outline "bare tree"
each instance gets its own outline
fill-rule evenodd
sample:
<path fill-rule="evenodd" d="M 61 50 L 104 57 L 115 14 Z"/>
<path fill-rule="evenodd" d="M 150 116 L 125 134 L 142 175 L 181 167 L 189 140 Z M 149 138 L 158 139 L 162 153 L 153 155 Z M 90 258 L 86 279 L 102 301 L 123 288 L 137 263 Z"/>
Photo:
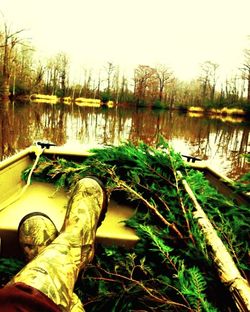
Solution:
<path fill-rule="evenodd" d="M 202 90 L 202 98 L 203 102 L 206 98 L 209 98 L 212 102 L 214 101 L 216 84 L 217 82 L 217 70 L 219 66 L 219 65 L 215 63 L 210 61 L 206 61 L 201 65 L 201 69 L 202 71 L 200 79 Z"/>
<path fill-rule="evenodd" d="M 146 97 L 146 92 L 149 85 L 150 78 L 152 78 L 155 72 L 155 70 L 149 66 L 145 65 L 140 65 L 135 69 L 134 76 L 134 92 L 136 99 L 137 97 L 137 102 L 144 101 L 145 101 Z"/>
<path fill-rule="evenodd" d="M 68 56 L 64 53 L 60 53 L 58 56 L 59 60 L 59 73 L 61 88 L 61 95 L 63 98 L 66 94 L 66 90 L 68 86 L 69 65 L 69 60 Z"/>
<path fill-rule="evenodd" d="M 95 95 L 94 97 L 96 98 L 100 98 L 100 94 L 101 82 L 101 73 L 99 70 L 97 84 Z"/>
<path fill-rule="evenodd" d="M 250 49 L 248 49 L 244 51 L 245 57 L 245 61 L 243 65 L 243 68 L 241 68 L 242 72 L 242 78 L 247 81 L 247 100 L 250 105 Z"/>
<path fill-rule="evenodd" d="M 108 62 L 107 66 L 105 68 L 107 75 L 107 88 L 106 90 L 109 95 L 110 93 L 111 81 L 112 77 L 111 79 L 113 73 L 114 73 L 116 67 L 114 67 L 116 66 L 112 64 L 114 63 Z"/>
<path fill-rule="evenodd" d="M 59 93 L 60 96 L 65 96 L 67 86 L 68 82 L 69 63 L 69 59 L 65 53 L 58 53 L 57 55 L 49 59 L 48 61 L 45 69 L 46 73 L 46 90 L 45 92 L 53 95 Z"/>
<path fill-rule="evenodd" d="M 124 74 L 123 74 L 121 79 L 121 83 L 119 97 L 119 101 L 122 102 L 126 102 L 129 91 L 128 90 L 128 81 Z"/>
<path fill-rule="evenodd" d="M 34 71 L 33 76 L 32 82 L 31 85 L 31 92 L 37 92 L 39 93 L 43 87 L 44 83 L 44 76 L 45 70 L 43 65 L 39 62 Z"/>
<path fill-rule="evenodd" d="M 15 97 L 15 91 L 17 87 L 17 95 L 30 93 L 31 89 L 32 90 L 37 78 L 33 58 L 33 49 L 29 46 L 19 45 L 15 50 L 12 63 L 12 69 L 10 79 L 10 88 L 12 88 L 12 93 Z"/>
<path fill-rule="evenodd" d="M 92 70 L 87 68 L 84 68 L 84 80 L 83 85 L 81 91 L 81 93 L 79 94 L 83 93 L 84 98 L 85 97 L 89 97 L 90 95 L 90 90 L 91 92 L 90 88 L 92 79 Z M 82 95 L 80 95 L 78 95 L 80 96 Z"/>
<path fill-rule="evenodd" d="M 20 33 L 21 33 L 25 30 L 23 29 L 22 29 L 12 33 L 10 29 L 4 21 L 4 30 L 2 34 L 3 43 L 0 46 L 3 50 L 2 57 L 3 58 L 2 63 L 2 79 L 0 87 L 0 94 L 2 99 L 8 99 L 10 94 L 10 82 L 11 72 L 13 65 L 15 61 L 15 49 L 18 44 L 24 45 L 24 43 L 23 39 L 19 38 Z"/>
<path fill-rule="evenodd" d="M 158 65 L 156 68 L 156 77 L 159 83 L 159 96 L 158 96 L 160 101 L 162 101 L 164 88 L 165 88 L 168 83 L 170 83 L 173 77 L 172 74 L 172 72 L 167 66 L 163 65 Z"/>
<path fill-rule="evenodd" d="M 225 85 L 225 91 L 227 102 L 231 103 L 229 104 L 236 103 L 239 99 L 239 80 L 240 80 L 238 76 L 236 75 L 235 75 L 229 79 L 226 80 Z"/>
<path fill-rule="evenodd" d="M 117 66 L 115 66 L 115 68 L 112 81 L 112 86 L 113 98 L 114 98 L 116 103 L 118 103 L 119 97 L 119 88 L 120 76 L 119 67 Z"/>

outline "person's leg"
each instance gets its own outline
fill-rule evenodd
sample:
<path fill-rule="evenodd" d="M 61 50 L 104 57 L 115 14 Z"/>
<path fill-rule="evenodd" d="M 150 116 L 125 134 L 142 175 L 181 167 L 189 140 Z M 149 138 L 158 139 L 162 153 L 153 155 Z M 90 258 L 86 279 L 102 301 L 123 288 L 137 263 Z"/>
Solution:
<path fill-rule="evenodd" d="M 26 262 L 32 261 L 42 250 L 46 247 L 58 236 L 58 232 L 56 227 L 53 221 L 46 215 L 40 212 L 34 212 L 28 214 L 20 221 L 18 229 L 18 233 L 19 243 L 22 251 L 25 257 Z M 70 312 L 82 312 L 84 311 L 82 303 L 78 296 L 73 292 L 71 307 L 70 305 Z"/>
<path fill-rule="evenodd" d="M 72 301 L 74 285 L 81 267 L 82 268 L 91 261 L 94 255 L 94 246 L 96 231 L 98 226 L 104 218 L 107 207 L 107 202 L 106 193 L 100 181 L 92 177 L 88 177 L 81 180 L 77 183 L 70 198 L 63 227 L 58 237 L 37 256 L 29 263 L 11 280 L 9 284 L 20 282 L 33 287 L 42 292 L 64 311 L 69 311 Z"/>

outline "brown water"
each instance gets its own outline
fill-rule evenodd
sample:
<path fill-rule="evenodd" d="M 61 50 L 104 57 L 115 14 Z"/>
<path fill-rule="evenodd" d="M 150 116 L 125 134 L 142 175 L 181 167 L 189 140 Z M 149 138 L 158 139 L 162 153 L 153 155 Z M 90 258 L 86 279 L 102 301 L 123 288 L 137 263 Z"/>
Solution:
<path fill-rule="evenodd" d="M 60 145 L 65 145 L 71 148 L 82 148 L 100 145 L 115 144 L 128 140 L 135 142 L 141 140 L 153 146 L 161 135 L 170 141 L 175 150 L 183 154 L 195 156 L 207 161 L 218 171 L 234 179 L 249 171 L 250 168 L 242 154 L 250 152 L 250 122 L 239 119 L 215 119 L 194 115 L 183 114 L 177 111 L 155 111 L 146 109 L 126 108 L 121 107 L 106 109 L 90 107 L 81 107 L 76 105 L 31 103 L 9 103 L 0 110 L 0 156 L 1 160 L 28 146 L 38 140 L 50 141 Z"/>

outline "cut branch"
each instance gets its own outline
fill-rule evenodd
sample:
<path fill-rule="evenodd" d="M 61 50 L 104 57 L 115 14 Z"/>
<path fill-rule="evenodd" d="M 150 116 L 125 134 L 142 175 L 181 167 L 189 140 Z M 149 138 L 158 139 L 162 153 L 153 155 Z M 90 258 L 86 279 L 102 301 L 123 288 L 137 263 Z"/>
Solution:
<path fill-rule="evenodd" d="M 115 273 L 108 271 L 103 268 L 99 266 L 99 270 L 104 272 L 109 275 L 119 278 L 132 283 L 143 289 L 149 296 L 150 297 L 156 302 L 162 303 L 184 308 L 190 310 L 192 309 L 181 303 L 175 302 L 163 296 L 159 293 L 156 293 L 154 289 L 149 288 L 142 283 L 144 282 L 136 280 L 120 274 L 119 273 Z M 98 278 L 94 278 L 97 279 L 102 280 L 103 278 L 104 277 L 100 277 Z M 156 295 L 158 294 L 159 296 Z"/>
<path fill-rule="evenodd" d="M 222 241 L 213 227 L 210 221 L 200 205 L 197 200 L 191 188 L 185 179 L 183 179 L 181 174 L 182 173 L 178 172 L 179 177 L 182 178 L 182 183 L 194 206 L 195 210 L 193 213 L 194 218 L 196 219 L 204 235 L 208 245 L 211 247 L 213 260 L 216 265 L 221 280 L 224 285 L 228 287 L 237 306 L 240 311 L 245 312 L 250 311 L 250 287 L 246 279 L 242 277 L 237 267 Z"/>

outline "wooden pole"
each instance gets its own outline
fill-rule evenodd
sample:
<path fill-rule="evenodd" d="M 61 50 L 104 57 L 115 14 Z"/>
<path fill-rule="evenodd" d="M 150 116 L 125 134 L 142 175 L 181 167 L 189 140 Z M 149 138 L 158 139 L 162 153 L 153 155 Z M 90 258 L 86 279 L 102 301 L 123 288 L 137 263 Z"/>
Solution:
<path fill-rule="evenodd" d="M 243 278 L 239 271 L 230 254 L 223 243 L 207 216 L 198 202 L 192 190 L 189 185 L 185 179 L 183 179 L 182 174 L 178 171 L 178 175 L 181 179 L 184 187 L 189 196 L 193 203 L 195 210 L 193 213 L 194 218 L 196 219 L 205 237 L 207 244 L 211 247 L 211 251 L 213 258 L 214 263 L 215 263 L 221 280 L 223 284 L 228 287 L 238 308 L 242 312 L 250 312 L 250 287 L 247 280 Z"/>

